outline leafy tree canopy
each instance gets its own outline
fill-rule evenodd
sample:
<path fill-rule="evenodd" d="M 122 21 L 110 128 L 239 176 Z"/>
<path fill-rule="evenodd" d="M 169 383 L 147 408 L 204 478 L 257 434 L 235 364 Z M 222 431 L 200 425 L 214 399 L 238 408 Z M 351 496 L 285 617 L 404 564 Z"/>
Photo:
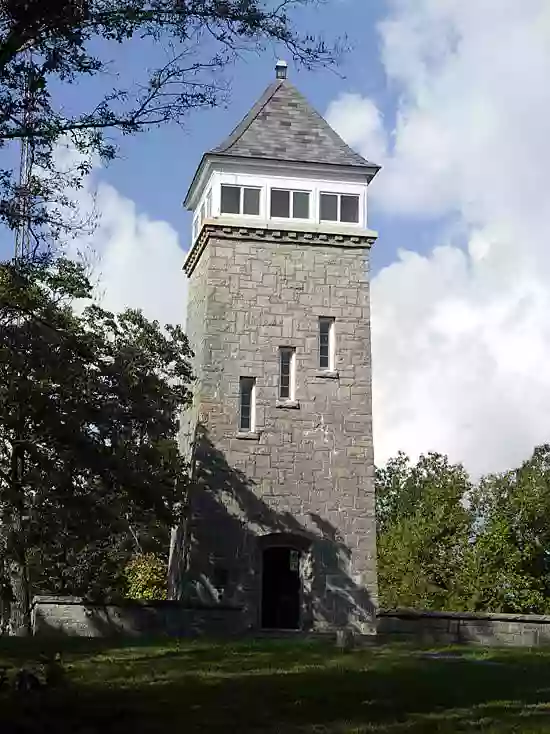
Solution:
<path fill-rule="evenodd" d="M 536 447 L 532 456 L 517 469 L 483 477 L 474 485 L 462 467 L 450 463 L 447 458 L 434 454 L 422 457 L 414 467 L 402 452 L 376 472 L 380 593 L 383 606 L 502 612 L 549 613 L 550 606 L 550 444 Z"/>
<path fill-rule="evenodd" d="M 467 592 L 468 608 L 515 612 L 550 612 L 550 528 L 548 524 L 550 513 L 550 445 L 544 445 L 536 448 L 531 458 L 524 462 L 519 469 L 484 477 L 472 494 L 472 514 L 475 519 L 474 538 L 466 558 L 463 584 Z"/>
<path fill-rule="evenodd" d="M 185 468 L 176 444 L 179 413 L 189 401 L 190 349 L 180 326 L 161 327 L 156 321 L 149 322 L 139 311 L 128 310 L 117 316 L 93 304 L 77 311 L 74 299 L 89 299 L 92 289 L 82 267 L 63 258 L 42 255 L 23 263 L 0 264 L 0 501 L 7 565 L 18 604 L 27 611 L 32 567 L 50 575 L 39 584 L 66 593 L 102 586 L 93 575 L 106 572 L 99 559 L 110 559 L 112 569 L 116 567 L 116 553 L 125 549 L 118 542 L 145 528 L 168 527 L 177 521 L 183 500 Z M 88 562 L 95 554 L 99 563 Z"/>
<path fill-rule="evenodd" d="M 469 523 L 468 513 L 461 500 L 471 489 L 469 477 L 461 465 L 451 465 L 446 457 L 433 453 L 421 457 L 413 467 L 406 456 L 401 453 L 376 473 L 380 592 L 382 606 L 395 607 L 452 608 L 456 603 L 456 589 L 454 581 L 467 538 Z"/>
<path fill-rule="evenodd" d="M 151 553 L 137 555 L 128 562 L 125 568 L 125 574 L 127 585 L 126 593 L 129 598 L 133 599 L 164 600 L 167 596 L 166 590 L 167 566 L 165 559 L 161 556 Z"/>

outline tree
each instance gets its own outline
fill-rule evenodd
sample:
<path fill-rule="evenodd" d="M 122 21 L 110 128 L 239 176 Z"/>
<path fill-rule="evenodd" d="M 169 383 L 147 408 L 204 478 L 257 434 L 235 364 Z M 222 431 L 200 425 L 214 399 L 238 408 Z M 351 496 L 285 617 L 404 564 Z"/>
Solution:
<path fill-rule="evenodd" d="M 433 453 L 421 457 L 415 466 L 411 466 L 409 460 L 402 452 L 384 467 L 376 470 L 376 489 L 378 541 L 378 567 L 381 603 L 383 607 L 418 607 L 432 609 L 451 609 L 461 605 L 461 591 L 457 584 L 463 556 L 467 547 L 471 519 L 463 501 L 472 489 L 469 478 L 462 465 L 452 465 L 445 456 Z"/>
<path fill-rule="evenodd" d="M 51 574 L 50 585 L 59 592 L 81 588 L 93 581 L 93 571 L 105 573 L 105 560 L 125 551 L 121 539 L 135 537 L 140 528 L 154 527 L 167 528 L 178 520 L 185 489 L 185 468 L 175 443 L 179 414 L 189 400 L 189 344 L 180 327 L 148 322 L 139 311 L 128 310 L 117 316 L 92 303 L 81 311 L 74 310 L 75 299 L 89 299 L 93 291 L 81 265 L 43 253 L 26 262 L 0 264 L 0 503 L 6 569 L 15 599 L 14 623 L 18 631 L 28 630 L 31 573 L 44 559 Z M 78 559 L 98 557 L 98 564 L 78 563 Z"/>
<path fill-rule="evenodd" d="M 462 576 L 466 607 L 474 611 L 483 610 L 498 612 L 547 613 L 550 609 L 550 527 L 547 520 L 550 515 L 550 445 L 535 448 L 533 455 L 517 469 L 483 478 L 471 495 L 471 506 L 475 524 L 473 531 L 474 539 L 465 558 Z"/>
<path fill-rule="evenodd" d="M 167 598 L 166 582 L 167 574 L 167 563 L 165 557 L 152 553 L 135 555 L 126 565 L 124 571 L 127 584 L 126 595 L 132 599 L 163 600 Z"/>
<path fill-rule="evenodd" d="M 36 249 L 73 227 L 75 219 L 67 214 L 72 202 L 66 190 L 79 186 L 90 165 L 90 153 L 109 159 L 116 155 L 113 134 L 130 134 L 169 122 L 183 123 L 191 110 L 214 106 L 224 99 L 225 87 L 218 74 L 244 49 L 257 48 L 267 41 L 281 42 L 296 59 L 308 65 L 332 60 L 334 51 L 312 37 L 294 32 L 288 13 L 295 8 L 318 0 L 184 0 L 6 0 L 0 0 L 0 147 L 6 148 L 15 141 L 28 140 L 30 176 L 18 181 L 11 166 L 0 169 L 0 220 L 13 229 L 27 223 Z M 110 50 L 113 45 L 131 42 L 142 44 L 144 58 L 156 49 L 163 49 L 163 65 L 143 73 L 141 81 L 134 87 L 124 80 L 101 97 L 91 98 L 88 108 L 71 110 L 61 103 L 59 91 L 98 76 L 108 79 Z M 60 140 L 68 139 L 83 156 L 73 170 L 60 169 L 53 154 Z"/>
<path fill-rule="evenodd" d="M 401 453 L 376 472 L 380 593 L 383 606 L 402 606 L 475 611 L 524 613 L 549 613 L 550 607 L 550 444 L 536 447 L 532 456 L 517 469 L 484 477 L 473 487 L 462 467 L 451 465 L 447 458 L 432 454 L 421 458 L 416 466 L 411 467 L 406 456 Z"/>

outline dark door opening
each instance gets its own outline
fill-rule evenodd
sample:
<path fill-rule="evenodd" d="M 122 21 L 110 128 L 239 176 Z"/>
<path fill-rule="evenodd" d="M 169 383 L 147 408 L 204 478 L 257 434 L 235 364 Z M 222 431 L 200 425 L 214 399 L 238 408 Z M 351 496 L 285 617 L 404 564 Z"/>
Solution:
<path fill-rule="evenodd" d="M 288 547 L 271 547 L 264 550 L 263 555 L 262 582 L 262 627 L 268 629 L 300 629 L 300 572 L 299 568 L 300 552 Z"/>

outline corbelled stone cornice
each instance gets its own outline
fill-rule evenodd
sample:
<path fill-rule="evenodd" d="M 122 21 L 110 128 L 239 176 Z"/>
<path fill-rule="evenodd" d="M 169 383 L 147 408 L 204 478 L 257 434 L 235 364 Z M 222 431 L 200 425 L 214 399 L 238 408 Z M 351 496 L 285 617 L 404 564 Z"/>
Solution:
<path fill-rule="evenodd" d="M 374 231 L 338 225 L 306 225 L 290 222 L 282 224 L 269 222 L 255 225 L 248 223 L 214 220 L 206 220 L 203 224 L 200 232 L 193 246 L 186 257 L 183 268 L 185 273 L 190 276 L 195 268 L 209 240 L 213 238 L 220 240 L 224 239 L 273 243 L 284 242 L 309 246 L 328 246 L 363 249 L 369 249 L 377 239 L 377 233 Z"/>

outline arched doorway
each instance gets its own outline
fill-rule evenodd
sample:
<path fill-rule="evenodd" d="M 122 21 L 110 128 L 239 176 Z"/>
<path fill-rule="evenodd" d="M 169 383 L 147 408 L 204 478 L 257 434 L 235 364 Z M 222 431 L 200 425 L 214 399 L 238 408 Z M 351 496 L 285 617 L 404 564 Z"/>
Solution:
<path fill-rule="evenodd" d="M 301 551 L 287 545 L 275 545 L 264 548 L 262 555 L 262 585 L 261 624 L 264 629 L 299 629 L 301 625 L 301 590 L 300 563 Z"/>

